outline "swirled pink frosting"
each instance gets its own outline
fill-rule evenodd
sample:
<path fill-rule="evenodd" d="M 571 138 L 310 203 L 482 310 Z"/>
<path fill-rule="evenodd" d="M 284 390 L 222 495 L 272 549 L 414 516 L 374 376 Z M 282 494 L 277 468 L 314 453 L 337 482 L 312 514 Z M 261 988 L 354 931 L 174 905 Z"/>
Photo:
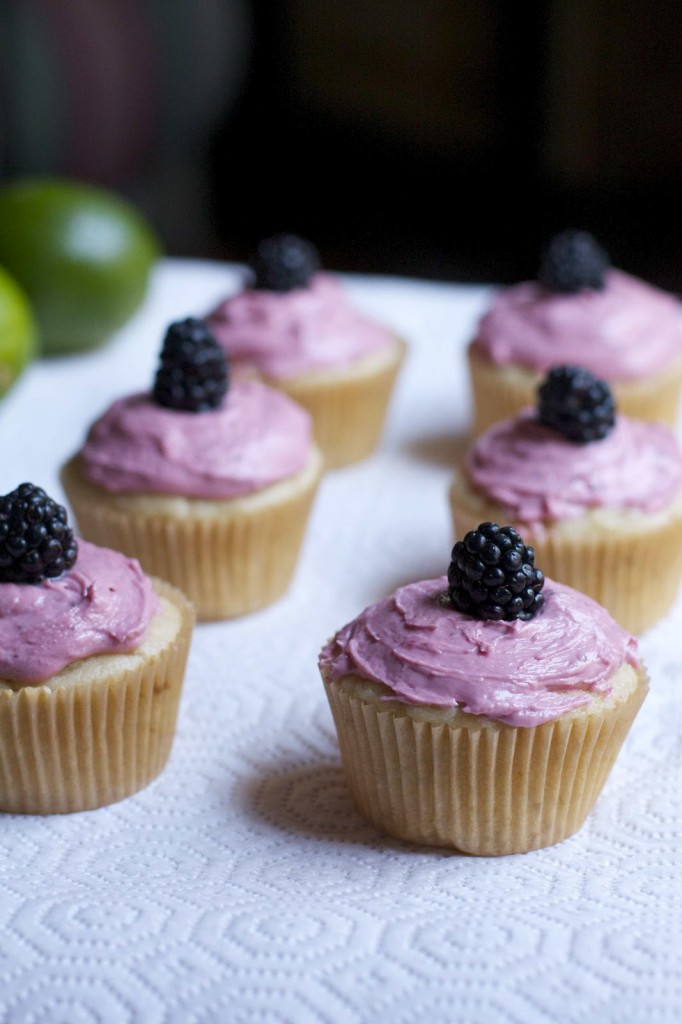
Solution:
<path fill-rule="evenodd" d="M 149 579 L 143 573 L 138 562 L 114 551 L 96 546 L 79 539 L 76 565 L 60 579 L 46 581 L 39 585 L 0 583 L 0 680 L 30 684 L 47 680 L 69 664 L 97 654 L 127 653 L 134 650 L 143 639 L 152 616 L 159 609 L 158 600 Z"/>
<path fill-rule="evenodd" d="M 146 392 L 117 400 L 91 428 L 81 453 L 85 474 L 89 480 L 111 492 L 158 493 L 210 499 L 227 499 L 252 493 L 301 471 L 309 460 L 312 445 L 310 415 L 286 395 L 255 380 L 234 380 L 221 406 L 216 410 L 200 413 L 184 412 L 158 406 Z"/>
<path fill-rule="evenodd" d="M 462 710 L 515 726 L 531 727 L 556 718 L 589 702 L 591 693 L 610 694 L 612 676 L 623 663 L 639 666 L 637 641 L 611 619 L 600 605 L 573 589 L 547 579 L 544 588 L 545 604 L 531 621 L 485 622 L 459 613 L 443 600 L 447 587 L 446 577 L 403 586 L 389 597 L 366 609 L 334 637 L 321 653 L 320 666 L 333 681 L 349 674 L 388 686 L 402 702 L 446 707 L 459 706 Z"/>
<path fill-rule="evenodd" d="M 312 279 L 308 287 L 295 289 L 288 292 L 248 289 L 226 299 L 206 317 L 206 322 L 233 364 L 245 364 L 275 380 L 288 378 L 313 370 L 328 369 L 348 364 L 363 356 L 386 348 L 395 338 L 389 330 L 353 308 L 341 283 L 328 274 L 318 273 Z"/>
<path fill-rule="evenodd" d="M 505 508 L 505 521 L 537 528 L 548 521 L 577 517 L 592 508 L 628 509 L 648 513 L 659 511 L 674 501 L 682 489 L 682 454 L 673 432 L 662 424 L 643 422 L 619 416 L 613 430 L 603 439 L 585 444 L 572 443 L 538 421 L 534 410 L 526 409 L 517 416 L 493 425 L 474 442 L 465 459 L 465 474 L 476 490 Z"/>
<path fill-rule="evenodd" d="M 557 364 L 567 363 L 582 366 L 606 380 L 632 380 L 661 370 L 682 354 L 682 323 L 679 303 L 675 297 L 621 271 L 613 269 L 607 275 L 605 288 L 601 291 L 585 290 L 576 294 L 560 294 L 549 292 L 536 282 L 524 282 L 498 293 L 479 324 L 471 351 L 498 365 L 518 364 L 542 372 Z"/>

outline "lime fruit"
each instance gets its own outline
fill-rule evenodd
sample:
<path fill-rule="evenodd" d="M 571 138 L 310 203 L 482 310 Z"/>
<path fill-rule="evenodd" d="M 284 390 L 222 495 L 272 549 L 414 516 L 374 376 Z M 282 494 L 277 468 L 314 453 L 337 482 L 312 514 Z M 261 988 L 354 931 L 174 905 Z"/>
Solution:
<path fill-rule="evenodd" d="M 37 331 L 35 321 L 27 297 L 15 280 L 0 267 L 0 395 L 4 394 L 11 386 L 34 354 Z"/>
<path fill-rule="evenodd" d="M 38 321 L 42 351 L 46 354 L 59 354 L 90 349 L 100 344 L 132 315 L 144 298 L 151 268 L 160 253 L 160 246 L 151 228 L 134 207 L 114 193 L 90 186 L 58 179 L 25 179 L 0 188 L 0 261 L 16 278 L 26 291 Z"/>

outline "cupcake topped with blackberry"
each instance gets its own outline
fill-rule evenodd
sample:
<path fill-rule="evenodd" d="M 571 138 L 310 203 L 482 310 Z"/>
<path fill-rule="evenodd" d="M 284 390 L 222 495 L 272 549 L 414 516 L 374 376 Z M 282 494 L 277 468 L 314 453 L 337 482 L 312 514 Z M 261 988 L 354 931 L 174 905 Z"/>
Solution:
<path fill-rule="evenodd" d="M 0 733 L 4 750 L 0 763 L 0 811 L 14 813 L 62 813 L 90 809 L 119 800 L 143 788 L 161 771 L 169 755 L 194 616 L 187 599 L 171 587 L 144 574 L 138 562 L 118 552 L 75 538 L 65 510 L 38 486 L 26 481 L 0 498 Z"/>
<path fill-rule="evenodd" d="M 570 229 L 551 238 L 541 254 L 536 278 L 499 291 L 480 321 L 468 353 L 474 391 L 476 432 L 530 404 L 541 377 L 555 364 L 578 365 L 610 383 L 621 411 L 634 417 L 675 424 L 682 373 L 682 324 L 678 299 L 613 266 L 605 248 L 589 232 Z"/>
<path fill-rule="evenodd" d="M 82 657 L 133 649 L 144 632 L 157 603 L 150 582 L 143 577 L 139 566 L 116 552 L 98 548 L 75 538 L 64 507 L 52 499 L 42 488 L 26 481 L 0 498 L 0 680 L 32 684 L 41 682 Z M 92 588 L 84 581 L 95 580 Z M 113 590 L 107 585 L 116 580 Z"/>
<path fill-rule="evenodd" d="M 81 451 L 64 469 L 63 482 L 84 536 L 119 548 L 138 558 L 149 572 L 170 580 L 191 596 L 201 618 L 221 618 L 253 610 L 275 599 L 286 589 L 294 568 L 308 512 L 322 469 L 322 458 L 313 441 L 309 414 L 289 397 L 254 378 L 230 377 L 225 355 L 204 320 L 190 318 L 170 324 L 166 332 L 152 389 L 118 399 L 91 427 Z M 278 537 L 272 526 L 280 513 L 282 550 L 276 554 Z M 269 568 L 258 575 L 252 567 L 258 558 Z"/>
<path fill-rule="evenodd" d="M 318 251 L 309 240 L 287 233 L 265 238 L 257 246 L 242 289 L 224 300 L 206 316 L 208 325 L 236 369 L 245 370 L 286 391 L 309 410 L 313 418 L 315 433 L 329 467 L 344 465 L 368 455 L 377 444 L 393 383 L 403 357 L 404 346 L 394 332 L 357 309 L 340 279 L 323 271 Z"/>
<path fill-rule="evenodd" d="M 682 572 L 682 455 L 676 438 L 666 425 L 636 420 L 618 413 L 609 385 L 581 367 L 563 365 L 552 368 L 537 389 L 536 405 L 491 426 L 473 442 L 455 476 L 449 495 L 455 528 L 459 534 L 484 518 L 505 519 L 527 536 L 552 577 L 585 591 L 607 607 L 631 632 L 641 632 L 664 614 L 674 599 Z"/>
<path fill-rule="evenodd" d="M 151 391 L 127 396 L 117 401 L 90 429 L 81 455 L 88 479 L 114 493 L 137 491 L 209 499 L 229 499 L 247 494 L 302 470 L 310 453 L 310 420 L 307 414 L 280 392 L 268 388 L 252 378 L 231 381 L 226 358 L 204 320 L 189 318 L 168 325 Z"/>
<path fill-rule="evenodd" d="M 445 846 L 487 856 L 521 852 L 558 842 L 579 828 L 597 796 L 648 687 L 634 638 L 589 597 L 544 576 L 532 549 L 515 529 L 491 521 L 478 524 L 455 543 L 447 576 L 412 583 L 372 605 L 336 633 L 320 653 L 319 666 L 338 732 L 345 772 L 359 810 L 381 829 L 408 841 Z"/>

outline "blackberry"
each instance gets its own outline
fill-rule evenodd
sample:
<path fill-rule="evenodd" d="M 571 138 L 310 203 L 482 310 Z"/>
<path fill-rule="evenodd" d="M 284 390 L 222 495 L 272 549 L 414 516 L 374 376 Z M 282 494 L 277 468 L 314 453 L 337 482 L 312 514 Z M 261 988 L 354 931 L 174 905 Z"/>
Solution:
<path fill-rule="evenodd" d="M 538 390 L 538 418 L 546 425 L 562 434 L 566 439 L 579 443 L 586 443 L 604 438 L 615 425 L 615 405 L 609 385 L 583 368 L 562 365 L 552 368 Z"/>
<path fill-rule="evenodd" d="M 259 243 L 253 264 L 255 276 L 254 289 L 287 292 L 294 289 L 306 287 L 315 273 L 319 271 L 321 264 L 318 251 L 312 243 L 294 234 L 280 234 L 265 239 Z"/>
<path fill-rule="evenodd" d="M 544 287 L 553 292 L 574 294 L 585 289 L 602 290 L 605 284 L 605 275 L 610 266 L 609 256 L 589 232 L 576 230 L 567 230 L 551 239 L 541 258 L 538 280 Z"/>
<path fill-rule="evenodd" d="M 153 389 L 154 400 L 159 405 L 178 410 L 194 412 L 203 412 L 213 410 L 219 406 L 228 388 L 229 376 L 225 355 L 203 320 L 192 318 L 170 324 L 165 337 Z"/>
<path fill-rule="evenodd" d="M 0 498 L 0 582 L 38 584 L 49 578 L 59 577 L 74 566 L 77 555 L 77 544 L 67 523 L 66 509 L 50 498 L 43 489 L 30 483 L 23 483 L 10 493 Z"/>
<path fill-rule="evenodd" d="M 449 595 L 453 606 L 459 611 L 479 619 L 511 621 L 517 619 L 527 620 L 533 617 L 544 603 L 544 595 L 540 593 L 545 581 L 542 571 L 534 567 L 534 548 L 525 545 L 519 534 L 512 527 L 501 527 L 495 523 L 485 522 L 456 543 L 452 551 L 452 559 L 448 571 Z"/>

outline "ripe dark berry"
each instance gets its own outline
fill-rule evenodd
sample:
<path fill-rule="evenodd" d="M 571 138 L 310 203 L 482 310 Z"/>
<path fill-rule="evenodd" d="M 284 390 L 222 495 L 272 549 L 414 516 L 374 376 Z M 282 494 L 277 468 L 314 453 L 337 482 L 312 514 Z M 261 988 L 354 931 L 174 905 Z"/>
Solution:
<path fill-rule="evenodd" d="M 73 567 L 77 556 L 77 544 L 67 523 L 66 509 L 51 499 L 44 490 L 29 483 L 23 483 L 10 493 L 0 498 L 0 582 L 38 584 L 49 578 L 57 578 Z"/>
<path fill-rule="evenodd" d="M 171 324 L 167 330 L 160 357 L 160 364 L 156 374 L 153 391 L 154 400 L 159 405 L 183 411 L 198 412 L 211 411 L 219 406 L 228 388 L 229 376 L 225 355 L 203 320 L 189 318 Z"/>
<path fill-rule="evenodd" d="M 283 292 L 306 287 L 312 278 L 319 270 L 321 265 L 319 255 L 314 245 L 308 241 L 293 234 L 279 234 L 263 240 L 258 245 L 253 265 L 256 289 Z"/>
<path fill-rule="evenodd" d="M 479 619 L 512 621 L 516 619 L 529 620 L 544 604 L 544 595 L 540 592 L 544 584 L 544 574 L 534 566 L 534 549 L 524 544 L 519 534 L 512 527 L 501 527 L 494 523 L 486 522 L 457 542 L 452 551 L 452 558 L 448 571 L 449 595 L 453 606 L 459 611 Z"/>
<path fill-rule="evenodd" d="M 586 289 L 603 290 L 605 282 L 605 275 L 610 266 L 610 259 L 605 250 L 599 245 L 591 234 L 585 231 L 568 230 L 553 237 L 542 256 L 537 280 L 549 291 L 561 293 L 576 293 Z"/>
<path fill-rule="evenodd" d="M 538 389 L 538 418 L 546 425 L 557 431 L 569 440 L 579 443 L 586 443 L 604 438 L 615 425 L 615 404 L 608 384 L 581 367 L 557 366 L 552 369 Z"/>

